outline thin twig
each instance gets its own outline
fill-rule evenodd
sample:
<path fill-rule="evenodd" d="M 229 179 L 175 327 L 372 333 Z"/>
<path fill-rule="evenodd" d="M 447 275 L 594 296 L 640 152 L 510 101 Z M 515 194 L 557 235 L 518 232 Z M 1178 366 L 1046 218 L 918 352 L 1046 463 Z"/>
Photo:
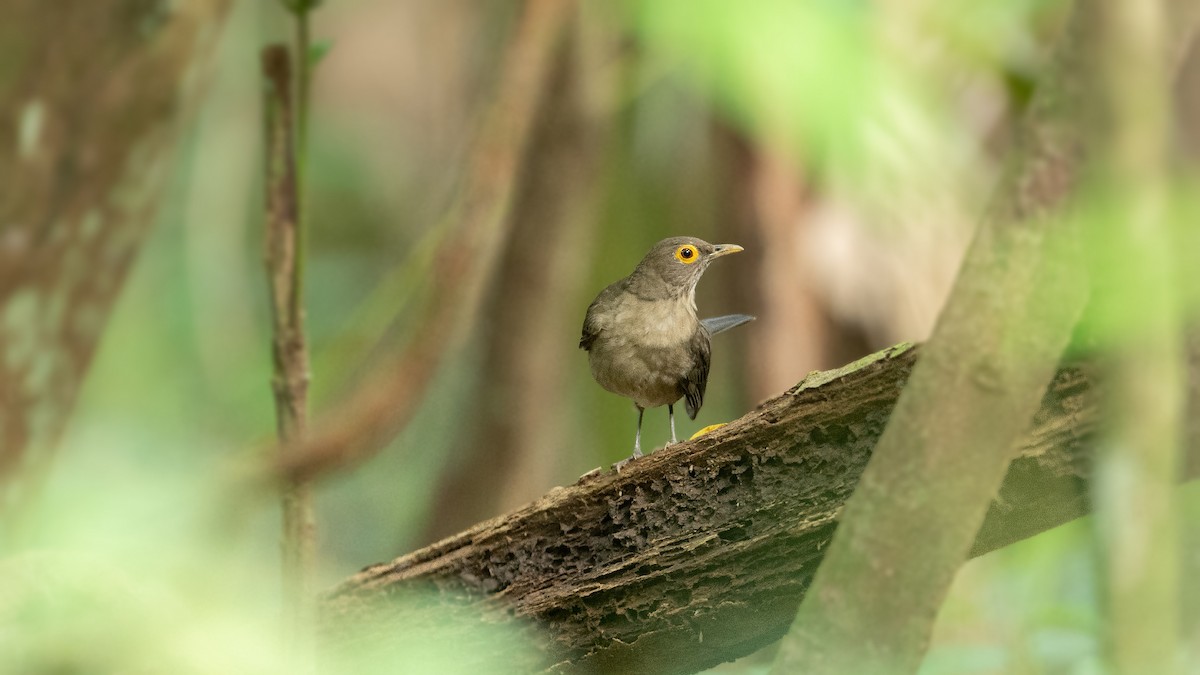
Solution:
<path fill-rule="evenodd" d="M 277 415 L 277 429 L 282 455 L 291 453 L 304 436 L 307 419 L 307 396 L 309 381 L 309 364 L 304 332 L 303 300 L 299 282 L 299 211 L 295 154 L 294 105 L 291 95 L 291 69 L 288 47 L 273 44 L 262 51 L 262 67 L 266 85 L 264 105 L 266 149 L 266 239 L 265 262 L 268 274 L 273 334 L 273 386 Z M 286 481 L 282 489 L 283 531 L 283 577 L 286 621 L 292 622 L 291 637 L 297 640 L 311 623 L 311 612 L 315 542 L 315 524 L 310 486 L 303 480 Z"/>
<path fill-rule="evenodd" d="M 305 267 L 307 258 L 307 201 L 305 197 L 308 163 L 308 135 L 312 64 L 310 52 L 310 4 L 303 2 L 295 12 L 295 46 L 296 92 L 295 101 L 297 122 L 294 133 L 296 176 L 296 210 L 297 220 L 296 261 L 294 281 L 297 290 L 295 296 L 297 300 L 304 298 Z M 296 312 L 303 312 L 303 307 L 296 307 Z"/>

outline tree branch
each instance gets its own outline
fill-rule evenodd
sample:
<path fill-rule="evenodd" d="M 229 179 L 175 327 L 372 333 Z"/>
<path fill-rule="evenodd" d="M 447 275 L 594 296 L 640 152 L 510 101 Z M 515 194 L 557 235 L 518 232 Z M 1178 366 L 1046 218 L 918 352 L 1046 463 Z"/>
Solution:
<path fill-rule="evenodd" d="M 476 412 L 464 423 L 453 460 L 436 497 L 424 544 L 535 498 L 558 477 L 561 442 L 567 430 L 546 414 L 545 401 L 554 400 L 568 385 L 567 375 L 578 351 L 574 342 L 562 340 L 562 334 L 576 331 L 579 307 L 574 304 L 590 266 L 579 264 L 578 251 L 594 249 L 596 203 L 601 190 L 606 145 L 614 114 L 617 68 L 597 68 L 595 62 L 616 51 L 617 30 L 582 4 L 565 28 L 533 127 L 519 185 L 514 194 L 509 238 L 504 243 L 481 313 L 481 325 L 489 327 L 476 393 L 463 405 Z"/>
<path fill-rule="evenodd" d="M 919 349 L 902 344 L 835 371 L 812 374 L 797 386 L 711 435 L 659 451 L 619 473 L 585 476 L 577 485 L 555 489 L 535 503 L 391 562 L 370 567 L 335 588 L 324 600 L 320 630 L 323 646 L 337 655 L 376 655 L 438 640 L 452 641 L 458 654 L 492 670 L 505 663 L 515 672 L 691 673 L 750 653 L 785 634 L 831 537 L 842 506 L 853 491 L 916 360 Z M 1058 372 L 971 552 L 976 556 L 1087 514 L 1091 453 L 1087 441 L 1096 422 L 1087 368 L 1065 367 Z M 510 627 L 526 639 L 485 640 L 474 627 Z M 438 626 L 431 616 L 445 609 L 465 622 Z"/>

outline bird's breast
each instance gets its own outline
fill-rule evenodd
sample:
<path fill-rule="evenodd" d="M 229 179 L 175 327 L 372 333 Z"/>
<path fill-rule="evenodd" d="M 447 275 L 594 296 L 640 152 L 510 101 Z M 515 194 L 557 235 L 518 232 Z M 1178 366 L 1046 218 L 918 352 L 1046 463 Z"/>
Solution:
<path fill-rule="evenodd" d="M 589 360 L 594 377 L 605 389 L 632 399 L 643 407 L 655 407 L 674 402 L 680 398 L 678 384 L 694 366 L 697 356 L 691 352 L 692 338 L 701 325 L 687 296 L 677 299 L 646 301 L 629 296 L 614 307 L 603 330 L 589 352 Z"/>
<path fill-rule="evenodd" d="M 612 319 L 613 328 L 609 333 L 645 347 L 671 347 L 687 343 L 699 325 L 694 307 L 686 295 L 677 298 L 649 301 L 630 296 L 618 305 Z"/>

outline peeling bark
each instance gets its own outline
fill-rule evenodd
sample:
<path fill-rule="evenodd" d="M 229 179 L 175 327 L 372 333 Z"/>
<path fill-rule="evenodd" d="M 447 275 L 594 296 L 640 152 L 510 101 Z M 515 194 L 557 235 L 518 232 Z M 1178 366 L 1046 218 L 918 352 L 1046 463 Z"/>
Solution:
<path fill-rule="evenodd" d="M 337 587 L 324 599 L 320 631 L 324 647 L 335 654 L 404 653 L 406 646 L 443 641 L 465 656 L 479 650 L 480 668 L 507 664 L 513 672 L 691 673 L 748 654 L 780 638 L 787 630 L 833 532 L 842 505 L 852 492 L 920 351 L 903 344 L 837 370 L 813 374 L 792 389 L 713 434 L 654 453 L 617 473 L 585 476 L 576 486 L 557 488 L 533 504 L 394 561 L 369 567 Z M 978 537 L 971 555 L 979 555 L 1087 514 L 1091 454 L 1088 441 L 1096 423 L 1090 379 L 1085 368 L 1065 367 L 1058 372 Z M 476 628 L 510 626 L 522 639 L 488 640 Z M 436 612 L 448 612 L 461 621 L 446 626 L 429 618 Z"/>

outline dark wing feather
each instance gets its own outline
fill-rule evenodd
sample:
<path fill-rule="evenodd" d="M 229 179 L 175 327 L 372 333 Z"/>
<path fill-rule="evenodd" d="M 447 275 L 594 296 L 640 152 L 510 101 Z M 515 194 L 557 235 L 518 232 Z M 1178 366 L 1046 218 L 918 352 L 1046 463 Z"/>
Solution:
<path fill-rule="evenodd" d="M 689 344 L 689 349 L 694 357 L 693 366 L 679 384 L 680 393 L 685 397 L 686 410 L 690 418 L 694 420 L 702 405 L 709 373 L 711 350 L 710 338 L 707 329 L 699 328 L 693 335 Z"/>
<path fill-rule="evenodd" d="M 579 348 L 589 351 L 602 330 L 594 319 L 590 307 L 589 311 L 585 318 L 579 343 Z"/>

